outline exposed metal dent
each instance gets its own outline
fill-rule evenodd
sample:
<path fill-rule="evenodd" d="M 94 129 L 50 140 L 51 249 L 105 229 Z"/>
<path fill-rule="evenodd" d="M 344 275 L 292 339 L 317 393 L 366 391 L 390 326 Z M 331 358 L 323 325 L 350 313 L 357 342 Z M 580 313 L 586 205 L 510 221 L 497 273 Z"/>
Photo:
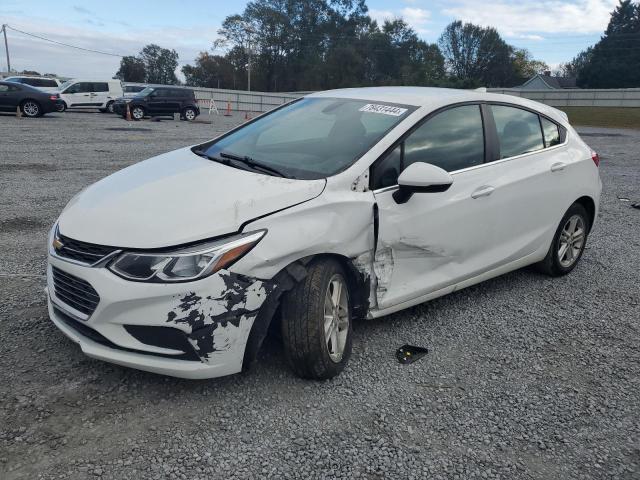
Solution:
<path fill-rule="evenodd" d="M 377 300 L 377 304 L 381 303 L 382 299 L 386 292 L 392 278 L 394 266 L 394 254 L 393 249 L 389 246 L 382 244 L 376 251 L 373 265 L 373 269 L 375 276 L 375 289 Z"/>
<path fill-rule="evenodd" d="M 351 185 L 351 190 L 355 192 L 364 192 L 369 191 L 369 170 L 367 169 L 355 179 Z"/>

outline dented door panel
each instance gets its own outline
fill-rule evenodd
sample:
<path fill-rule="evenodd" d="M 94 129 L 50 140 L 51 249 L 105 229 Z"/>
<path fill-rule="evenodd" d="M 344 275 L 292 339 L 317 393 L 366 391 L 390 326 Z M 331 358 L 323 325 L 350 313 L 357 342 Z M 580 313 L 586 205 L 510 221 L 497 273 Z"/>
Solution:
<path fill-rule="evenodd" d="M 376 290 L 379 308 L 386 308 L 443 288 L 456 282 L 483 272 L 491 262 L 487 258 L 487 253 L 490 248 L 495 222 L 486 214 L 491 203 L 474 199 L 470 196 L 477 188 L 487 183 L 490 179 L 486 169 L 480 168 L 457 174 L 453 184 L 448 191 L 439 193 L 416 193 L 406 204 L 397 204 L 392 197 L 393 189 L 379 192 L 375 194 L 379 210 L 379 237 L 374 266 L 378 279 Z"/>

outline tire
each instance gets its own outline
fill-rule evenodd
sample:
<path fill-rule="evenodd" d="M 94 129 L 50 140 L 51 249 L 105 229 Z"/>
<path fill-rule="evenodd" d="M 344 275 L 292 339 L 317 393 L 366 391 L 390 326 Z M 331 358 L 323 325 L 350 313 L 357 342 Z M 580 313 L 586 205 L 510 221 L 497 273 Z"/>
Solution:
<path fill-rule="evenodd" d="M 22 112 L 24 116 L 32 118 L 38 117 L 42 115 L 42 109 L 40 105 L 36 100 L 26 99 L 21 103 L 20 107 Z"/>
<path fill-rule="evenodd" d="M 336 260 L 324 260 L 308 264 L 308 275 L 282 298 L 282 336 L 285 354 L 288 362 L 295 374 L 303 378 L 322 380 L 334 377 L 344 369 L 349 359 L 352 348 L 352 328 L 351 301 L 347 278 L 341 265 Z M 326 331 L 330 332 L 328 341 Z M 338 283 L 342 287 L 337 291 Z M 331 298 L 338 299 L 332 302 Z"/>
<path fill-rule="evenodd" d="M 139 106 L 133 106 L 135 107 L 130 107 L 131 117 L 134 120 L 139 121 L 137 120 L 142 120 L 146 114 L 145 110 L 143 107 Z M 126 111 L 125 113 L 125 119 L 126 117 Z"/>
<path fill-rule="evenodd" d="M 186 107 L 182 112 L 182 118 L 185 120 L 189 121 L 193 121 L 197 116 L 195 109 L 191 107 Z"/>
<path fill-rule="evenodd" d="M 109 101 L 106 106 L 106 108 L 101 110 L 102 112 L 107 113 L 113 114 L 114 112 L 114 103 L 113 101 Z"/>
<path fill-rule="evenodd" d="M 57 105 L 56 110 L 57 112 L 61 113 L 66 111 L 67 107 L 66 103 L 64 102 L 63 102 L 59 105 Z"/>
<path fill-rule="evenodd" d="M 573 203 L 563 217 L 557 229 L 550 247 L 544 260 L 540 262 L 536 265 L 539 271 L 553 277 L 563 276 L 571 272 L 576 266 L 583 254 L 590 228 L 590 218 L 585 208 L 580 203 Z"/>

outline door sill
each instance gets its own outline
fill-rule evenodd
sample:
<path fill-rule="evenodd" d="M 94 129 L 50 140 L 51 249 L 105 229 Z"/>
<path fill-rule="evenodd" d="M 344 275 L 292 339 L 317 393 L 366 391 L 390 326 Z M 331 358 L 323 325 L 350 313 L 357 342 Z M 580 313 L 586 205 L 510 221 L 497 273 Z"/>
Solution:
<path fill-rule="evenodd" d="M 370 310 L 367 317 L 371 319 L 382 317 L 396 312 L 434 299 L 501 275 L 524 267 L 540 261 L 546 253 L 547 248 L 541 248 L 536 251 L 529 254 L 519 259 L 457 283 L 419 296 L 385 308 Z"/>

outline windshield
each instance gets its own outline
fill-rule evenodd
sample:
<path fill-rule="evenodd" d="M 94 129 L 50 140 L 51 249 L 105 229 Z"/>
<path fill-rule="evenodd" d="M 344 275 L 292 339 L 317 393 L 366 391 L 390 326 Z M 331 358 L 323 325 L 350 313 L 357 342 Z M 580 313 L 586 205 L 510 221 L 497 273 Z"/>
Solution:
<path fill-rule="evenodd" d="M 71 84 L 75 82 L 74 80 L 70 80 L 66 81 L 60 85 L 59 90 L 63 90 L 67 87 L 71 85 Z"/>
<path fill-rule="evenodd" d="M 274 168 L 290 177 L 301 179 L 318 179 L 333 175 L 349 167 L 383 137 L 388 132 L 416 108 L 409 106 L 360 100 L 327 98 L 304 98 L 255 121 L 222 138 L 194 148 L 211 157 L 220 157 L 221 153 L 250 158 L 259 163 Z"/>
<path fill-rule="evenodd" d="M 150 87 L 146 87 L 138 93 L 137 92 L 136 96 L 144 96 L 149 95 L 153 90 L 154 92 L 154 88 Z"/>

